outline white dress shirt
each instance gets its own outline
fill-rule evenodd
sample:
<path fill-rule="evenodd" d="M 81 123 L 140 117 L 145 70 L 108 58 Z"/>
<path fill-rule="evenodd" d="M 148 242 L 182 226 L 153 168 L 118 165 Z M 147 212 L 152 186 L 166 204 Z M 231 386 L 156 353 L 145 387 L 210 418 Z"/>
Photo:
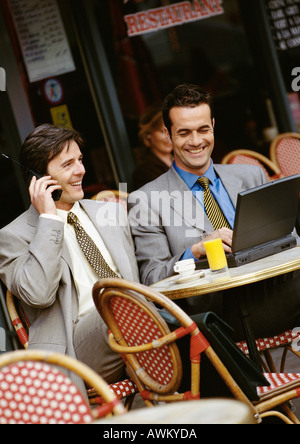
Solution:
<path fill-rule="evenodd" d="M 57 216 L 65 223 L 64 230 L 64 237 L 72 260 L 74 275 L 73 275 L 79 298 L 79 312 L 78 317 L 84 316 L 95 308 L 92 296 L 92 290 L 93 286 L 99 277 L 89 263 L 83 253 L 76 238 L 75 230 L 73 225 L 67 223 L 68 211 L 61 210 L 57 209 Z M 120 274 L 116 266 L 99 233 L 90 219 L 77 201 L 71 210 L 78 218 L 80 223 L 89 236 L 91 237 L 110 267 L 116 274 L 120 276 Z M 49 215 L 42 215 L 39 217 L 49 217 Z"/>

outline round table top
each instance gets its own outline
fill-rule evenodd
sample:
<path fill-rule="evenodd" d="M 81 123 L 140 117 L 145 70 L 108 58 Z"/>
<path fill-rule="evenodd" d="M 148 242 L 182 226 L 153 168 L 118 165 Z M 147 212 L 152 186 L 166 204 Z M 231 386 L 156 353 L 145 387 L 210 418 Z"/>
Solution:
<path fill-rule="evenodd" d="M 152 285 L 151 288 L 173 299 L 180 299 L 214 292 L 229 289 L 235 287 L 249 284 L 291 272 L 300 269 L 300 246 L 253 262 L 239 267 L 230 268 L 226 272 L 219 274 L 214 274 L 209 270 L 204 270 L 204 276 L 186 283 L 178 283 L 179 275 L 173 276 Z"/>
<path fill-rule="evenodd" d="M 197 401 L 192 401 L 176 402 L 169 404 L 161 405 L 149 408 L 147 407 L 141 409 L 133 410 L 123 415 L 116 416 L 95 421 L 95 423 L 102 424 L 194 424 L 254 424 L 255 422 L 247 405 L 239 401 L 228 399 L 205 399 Z"/>

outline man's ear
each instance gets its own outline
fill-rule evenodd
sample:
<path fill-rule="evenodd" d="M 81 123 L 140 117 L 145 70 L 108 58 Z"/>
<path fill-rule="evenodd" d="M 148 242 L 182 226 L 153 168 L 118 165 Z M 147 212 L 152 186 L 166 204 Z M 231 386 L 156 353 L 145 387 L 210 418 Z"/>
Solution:
<path fill-rule="evenodd" d="M 212 121 L 213 128 L 215 128 L 215 118 L 213 118 Z"/>

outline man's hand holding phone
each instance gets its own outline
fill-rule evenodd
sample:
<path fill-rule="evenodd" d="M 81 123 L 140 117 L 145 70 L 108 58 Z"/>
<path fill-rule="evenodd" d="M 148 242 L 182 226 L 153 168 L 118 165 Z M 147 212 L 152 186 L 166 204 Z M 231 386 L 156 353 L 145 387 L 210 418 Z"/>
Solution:
<path fill-rule="evenodd" d="M 56 190 L 61 190 L 61 187 L 58 182 L 52 179 L 51 176 L 45 176 L 41 178 L 37 179 L 37 177 L 33 176 L 29 187 L 29 191 L 31 199 L 31 202 L 39 214 L 50 214 L 57 215 L 55 202 L 51 194 Z"/>

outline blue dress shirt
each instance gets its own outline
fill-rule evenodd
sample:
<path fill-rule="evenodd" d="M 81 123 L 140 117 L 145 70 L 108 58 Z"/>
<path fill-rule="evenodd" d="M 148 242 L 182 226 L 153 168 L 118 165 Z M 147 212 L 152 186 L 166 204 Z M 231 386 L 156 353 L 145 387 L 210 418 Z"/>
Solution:
<path fill-rule="evenodd" d="M 232 229 L 234 225 L 235 209 L 227 192 L 223 185 L 221 180 L 217 175 L 214 169 L 212 160 L 209 168 L 206 172 L 204 176 L 210 180 L 210 190 L 215 199 L 218 203 L 229 223 Z M 176 171 L 187 185 L 204 209 L 203 189 L 197 181 L 199 178 L 199 176 L 185 171 L 179 168 L 174 161 L 173 165 Z M 197 260 L 193 255 L 190 248 L 182 255 L 181 260 L 194 258 L 193 259 Z"/>

